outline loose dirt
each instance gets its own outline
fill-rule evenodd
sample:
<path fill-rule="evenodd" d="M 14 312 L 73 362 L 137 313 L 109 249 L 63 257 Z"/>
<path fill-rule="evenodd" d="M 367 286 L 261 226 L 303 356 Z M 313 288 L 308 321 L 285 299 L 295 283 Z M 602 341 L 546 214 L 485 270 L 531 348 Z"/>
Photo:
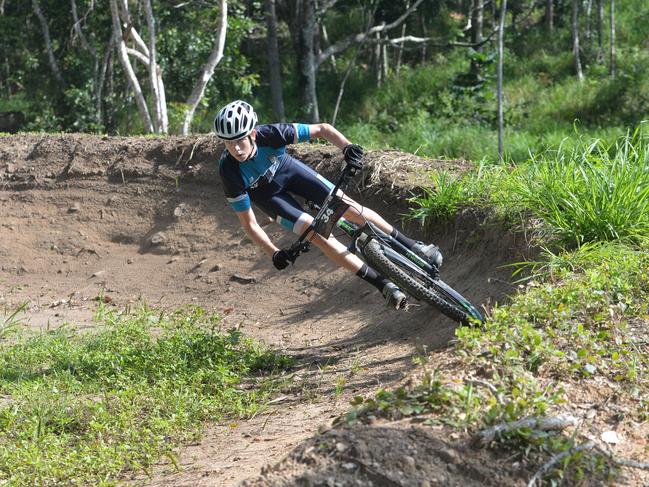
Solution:
<path fill-rule="evenodd" d="M 0 137 L 0 313 L 10 313 L 22 303 L 28 303 L 22 318 L 29 326 L 44 328 L 70 323 L 79 327 L 93 327 L 93 312 L 100 296 L 119 310 L 142 301 L 162 309 L 192 303 L 223 314 L 223 328 L 236 328 L 298 359 L 290 378 L 296 386 L 258 417 L 210 425 L 202 441 L 179 452 L 181 472 L 162 462 L 151 479 L 138 477 L 131 482 L 144 485 L 231 486 L 256 476 L 245 485 L 293 485 L 295 472 L 308 473 L 301 485 L 522 485 L 523 479 L 514 467 L 502 465 L 491 453 L 470 449 L 444 431 L 410 425 L 378 425 L 327 430 L 331 420 L 349 409 L 349 399 L 402 383 L 418 370 L 412 355 L 448 347 L 456 325 L 429 307 L 414 303 L 404 313 L 387 310 L 379 293 L 355 277 L 332 266 L 316 249 L 303 256 L 289 269 L 279 273 L 245 236 L 224 198 L 215 165 L 223 148 L 211 137 L 169 138 L 118 138 L 81 135 L 44 136 L 24 135 Z M 406 233 L 438 243 L 445 256 L 443 278 L 476 303 L 488 307 L 513 290 L 505 264 L 525 258 L 527 246 L 522 237 L 497 226 L 482 225 L 483 215 L 470 213 L 426 233 L 414 223 L 405 224 Z M 426 183 L 425 170 L 436 167 L 460 173 L 468 166 L 462 161 L 431 161 L 393 151 L 369 152 L 363 176 L 349 193 L 393 222 L 400 223 L 415 184 Z M 340 152 L 328 146 L 298 146 L 295 155 L 332 178 L 341 167 Z M 271 238 L 285 246 L 296 238 L 257 214 Z"/>

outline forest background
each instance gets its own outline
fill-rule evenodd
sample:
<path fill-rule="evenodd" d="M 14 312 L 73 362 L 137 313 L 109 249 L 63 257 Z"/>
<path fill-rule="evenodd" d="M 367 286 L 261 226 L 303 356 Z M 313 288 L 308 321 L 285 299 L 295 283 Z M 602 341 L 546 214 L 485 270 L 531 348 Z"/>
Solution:
<path fill-rule="evenodd" d="M 16 112 L 23 131 L 107 133 L 125 135 L 149 133 L 208 133 L 217 107 L 240 97 L 255 105 L 262 122 L 280 121 L 333 122 L 354 141 L 371 148 L 392 147 L 426 156 L 498 160 L 498 85 L 497 80 L 499 24 L 503 15 L 503 132 L 505 158 L 519 162 L 550 147 L 571 143 L 577 133 L 612 141 L 641 123 L 649 111 L 649 4 L 642 0 L 367 0 L 230 0 L 29 0 L 0 0 L 0 112 Z"/>

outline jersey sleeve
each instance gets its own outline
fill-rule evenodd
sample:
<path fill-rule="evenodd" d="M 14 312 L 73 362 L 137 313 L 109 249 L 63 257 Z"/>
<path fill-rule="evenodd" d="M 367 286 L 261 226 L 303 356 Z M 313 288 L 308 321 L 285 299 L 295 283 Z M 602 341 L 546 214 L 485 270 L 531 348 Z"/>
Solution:
<path fill-rule="evenodd" d="M 276 124 L 270 124 L 257 126 L 257 140 L 259 145 L 277 148 L 310 140 L 310 130 L 308 124 L 296 123 L 280 123 Z"/>
<path fill-rule="evenodd" d="M 233 172 L 228 170 L 229 166 L 226 162 L 225 153 L 219 162 L 219 174 L 221 178 L 226 198 L 231 208 L 236 212 L 244 212 L 251 208 L 251 200 L 243 184 L 239 175 L 231 173 Z"/>
<path fill-rule="evenodd" d="M 241 194 L 233 197 L 226 197 L 226 198 L 231 208 L 236 212 L 244 212 L 251 208 L 251 201 L 249 195 L 245 192 Z"/>
<path fill-rule="evenodd" d="M 294 123 L 294 125 L 297 135 L 297 142 L 304 142 L 310 140 L 310 129 L 308 124 Z"/>

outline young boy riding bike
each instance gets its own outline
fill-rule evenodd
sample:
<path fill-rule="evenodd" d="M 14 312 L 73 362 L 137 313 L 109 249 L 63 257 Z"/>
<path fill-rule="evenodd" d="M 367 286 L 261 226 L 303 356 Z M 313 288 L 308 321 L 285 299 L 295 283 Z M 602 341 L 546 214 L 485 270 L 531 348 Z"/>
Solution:
<path fill-rule="evenodd" d="M 219 161 L 219 170 L 227 200 L 235 212 L 245 232 L 271 259 L 277 270 L 285 269 L 292 260 L 288 252 L 275 246 L 266 233 L 257 222 L 251 207 L 251 201 L 267 214 L 288 229 L 300 235 L 314 220 L 295 199 L 294 194 L 320 205 L 335 185 L 303 163 L 287 154 L 284 146 L 320 137 L 341 149 L 347 163 L 358 167 L 362 165 L 363 148 L 351 142 L 331 125 L 325 123 L 317 124 L 284 123 L 257 125 L 257 116 L 251 105 L 239 99 L 223 107 L 214 119 L 214 130 L 226 147 Z M 329 258 L 339 266 L 347 269 L 374 286 L 382 293 L 389 307 L 399 309 L 405 306 L 406 296 L 397 286 L 368 266 L 331 235 L 327 240 L 314 232 L 312 242 Z M 368 220 L 433 265 L 439 267 L 442 263 L 442 255 L 435 245 L 414 241 L 401 233 L 378 214 L 339 192 L 349 207 L 342 217 L 359 225 Z"/>

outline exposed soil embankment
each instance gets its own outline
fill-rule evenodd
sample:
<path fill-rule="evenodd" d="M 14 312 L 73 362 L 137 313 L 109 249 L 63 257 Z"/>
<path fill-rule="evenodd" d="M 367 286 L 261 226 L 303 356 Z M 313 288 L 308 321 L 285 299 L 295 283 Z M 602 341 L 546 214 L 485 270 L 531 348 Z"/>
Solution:
<path fill-rule="evenodd" d="M 34 327 L 55 326 L 67 321 L 80 326 L 92 326 L 92 313 L 100 294 L 118 309 L 141 301 L 167 308 L 190 302 L 224 314 L 224 327 L 235 327 L 300 359 L 293 375 L 294 388 L 261 418 L 211 427 L 202 443 L 181 454 L 182 473 L 161 465 L 152 482 L 157 485 L 230 485 L 259 473 L 261 466 L 278 461 L 329 419 L 346 410 L 350 396 L 370 394 L 380 387 L 390 387 L 406 379 L 415 367 L 409 358 L 418 350 L 445 348 L 453 336 L 454 324 L 430 308 L 415 303 L 405 313 L 387 310 L 379 293 L 346 272 L 335 268 L 315 250 L 305 255 L 291 269 L 279 273 L 243 234 L 232 211 L 226 205 L 215 164 L 223 148 L 210 136 L 183 138 L 115 138 L 79 135 L 43 136 L 0 136 L 0 309 L 9 311 L 28 301 L 24 320 Z M 415 237 L 438 242 L 445 256 L 443 278 L 473 301 L 488 306 L 512 290 L 504 264 L 520 260 L 527 247 L 522 238 L 495 224 L 484 224 L 484 216 L 468 212 L 455 221 L 433 229 L 426 236 L 416 223 L 408 223 L 405 229 Z M 462 161 L 431 161 L 393 151 L 369 152 L 362 178 L 348 191 L 360 201 L 397 224 L 408 209 L 407 198 L 418 184 L 426 184 L 426 168 L 443 167 L 453 172 L 467 169 Z M 330 147 L 305 145 L 294 148 L 297 156 L 332 178 L 341 166 L 340 152 Z M 296 238 L 259 216 L 271 238 L 284 245 Z"/>

